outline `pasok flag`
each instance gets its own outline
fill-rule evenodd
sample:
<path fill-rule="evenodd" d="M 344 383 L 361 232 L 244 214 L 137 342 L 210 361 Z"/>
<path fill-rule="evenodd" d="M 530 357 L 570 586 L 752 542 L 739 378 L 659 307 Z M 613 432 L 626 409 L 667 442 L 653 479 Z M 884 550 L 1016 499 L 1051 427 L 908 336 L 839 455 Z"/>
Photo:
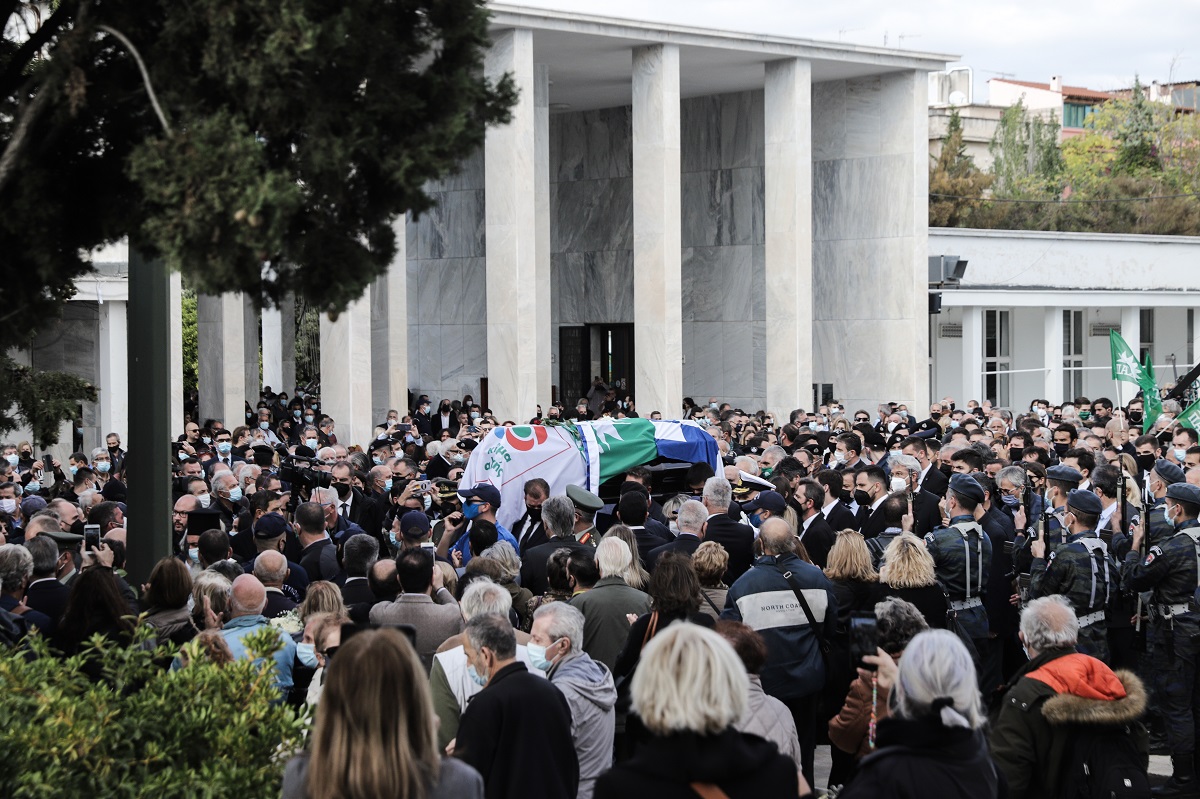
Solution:
<path fill-rule="evenodd" d="M 1162 413 L 1162 402 L 1159 393 L 1150 354 L 1147 352 L 1143 366 L 1143 372 L 1147 378 L 1147 382 L 1141 386 L 1143 390 L 1144 406 L 1143 433 L 1148 432 Z"/>
<path fill-rule="evenodd" d="M 1110 346 L 1112 362 L 1112 379 L 1120 381 L 1130 382 L 1144 388 L 1147 384 L 1153 385 L 1153 379 L 1148 376 L 1139 360 L 1118 332 L 1113 329 L 1110 333 Z"/>
<path fill-rule="evenodd" d="M 1197 401 L 1184 410 L 1183 410 L 1177 421 L 1184 427 L 1196 430 L 1200 430 L 1200 401 Z"/>

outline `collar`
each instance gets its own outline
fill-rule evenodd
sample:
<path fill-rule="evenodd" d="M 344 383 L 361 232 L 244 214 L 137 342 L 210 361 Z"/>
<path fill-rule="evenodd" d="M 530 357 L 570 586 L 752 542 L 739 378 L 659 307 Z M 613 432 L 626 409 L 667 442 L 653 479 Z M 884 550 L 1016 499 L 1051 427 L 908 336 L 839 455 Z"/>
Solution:
<path fill-rule="evenodd" d="M 880 534 L 885 535 L 898 535 L 903 532 L 902 528 L 898 527 L 886 527 L 884 531 Z"/>
<path fill-rule="evenodd" d="M 263 615 L 259 614 L 242 616 L 230 620 L 221 628 L 226 630 L 246 628 L 256 626 L 267 625 L 267 620 Z"/>
<path fill-rule="evenodd" d="M 948 522 L 952 525 L 962 521 L 975 522 L 975 517 L 971 514 L 960 514 L 962 515 L 957 515 L 951 518 Z"/>
<path fill-rule="evenodd" d="M 593 586 L 593 590 L 600 587 L 610 585 L 627 585 L 625 581 L 622 577 L 615 575 L 612 575 L 603 577 Z"/>
<path fill-rule="evenodd" d="M 689 537 L 698 539 L 700 537 L 695 533 L 681 530 L 677 535 L 677 539 L 685 537 Z"/>
<path fill-rule="evenodd" d="M 282 590 L 279 588 L 271 586 L 265 586 L 265 592 L 272 593 L 283 594 Z"/>
<path fill-rule="evenodd" d="M 886 500 L 888 495 L 886 493 L 870 505 L 870 507 L 873 512 Z"/>
<path fill-rule="evenodd" d="M 807 531 L 815 518 L 816 518 L 817 514 L 813 514 L 807 518 L 802 520 L 802 527 L 804 531 Z"/>
<path fill-rule="evenodd" d="M 1197 527 L 1200 527 L 1200 519 L 1192 519 L 1179 523 L 1175 528 L 1177 532 Z"/>
<path fill-rule="evenodd" d="M 77 574 L 77 570 L 72 567 L 72 570 L 65 575 L 61 579 L 60 577 L 60 582 L 65 585 Z"/>
<path fill-rule="evenodd" d="M 834 499 L 826 505 L 822 506 L 821 510 L 821 514 L 827 517 L 830 511 L 839 501 L 838 499 Z"/>
<path fill-rule="evenodd" d="M 356 581 L 363 580 L 367 580 L 367 578 L 362 576 L 357 576 L 355 577 L 347 577 L 344 582 L 344 585 Z"/>

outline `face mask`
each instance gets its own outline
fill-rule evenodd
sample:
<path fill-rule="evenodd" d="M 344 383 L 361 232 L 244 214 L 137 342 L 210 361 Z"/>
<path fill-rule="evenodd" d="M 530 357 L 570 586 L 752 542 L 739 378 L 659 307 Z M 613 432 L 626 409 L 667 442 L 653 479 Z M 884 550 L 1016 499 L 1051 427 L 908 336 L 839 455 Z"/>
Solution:
<path fill-rule="evenodd" d="M 1143 413 L 1140 411 L 1130 411 L 1128 417 L 1130 422 L 1136 424 L 1140 424 L 1143 419 Z"/>
<path fill-rule="evenodd" d="M 7 514 L 11 515 L 15 512 L 17 505 L 16 499 L 8 498 L 0 499 L 0 510 Z"/>
<path fill-rule="evenodd" d="M 541 520 L 541 514 L 542 510 L 540 506 L 537 507 L 527 506 L 527 512 L 531 520 L 536 522 Z"/>
<path fill-rule="evenodd" d="M 748 520 L 752 526 L 756 528 L 760 527 L 761 523 L 761 515 L 756 511 L 749 516 Z"/>
<path fill-rule="evenodd" d="M 292 416 L 296 419 L 300 419 L 302 414 L 303 413 L 299 410 L 293 410 Z"/>
<path fill-rule="evenodd" d="M 1150 471 L 1154 467 L 1155 461 L 1155 456 L 1152 454 L 1141 454 L 1136 456 L 1135 460 L 1140 470 L 1144 472 Z"/>
<path fill-rule="evenodd" d="M 1172 510 L 1177 506 L 1168 505 L 1164 507 L 1164 516 L 1167 522 L 1172 524 L 1176 524 L 1175 515 Z"/>
<path fill-rule="evenodd" d="M 219 454 L 225 455 L 229 454 L 232 450 L 232 446 L 231 442 L 227 441 L 222 441 L 217 443 L 217 450 Z"/>
<path fill-rule="evenodd" d="M 897 477 L 892 477 L 890 480 L 890 489 L 892 493 L 904 491 L 907 489 L 908 485 L 907 481 L 903 478 Z"/>
<path fill-rule="evenodd" d="M 389 540 L 393 547 L 400 550 L 400 543 L 395 533 L 390 531 L 389 532 Z"/>
<path fill-rule="evenodd" d="M 855 502 L 860 506 L 870 506 L 872 502 L 870 495 L 865 491 L 860 489 L 856 489 L 853 494 Z"/>
<path fill-rule="evenodd" d="M 31 494 L 35 494 L 41 490 L 41 484 L 36 481 L 30 481 L 25 488 L 26 493 Z"/>
<path fill-rule="evenodd" d="M 935 421 L 940 419 L 942 414 L 940 413 L 942 412 L 931 412 L 930 417 L 931 419 L 935 420 Z"/>
<path fill-rule="evenodd" d="M 1010 507 L 1016 507 L 1019 503 L 1019 499 L 1018 497 L 1005 494 L 1001 494 L 1001 500 L 1004 505 Z"/>
<path fill-rule="evenodd" d="M 1061 457 L 1070 449 L 1070 445 L 1067 443 L 1054 443 L 1053 448 L 1056 454 L 1057 454 Z"/>
<path fill-rule="evenodd" d="M 480 513 L 480 505 L 476 503 L 469 503 L 463 507 L 463 515 L 465 519 L 472 520 L 478 517 Z"/>
<path fill-rule="evenodd" d="M 393 484 L 393 479 L 389 478 L 384 482 L 383 489 L 385 493 L 390 492 L 392 488 Z"/>
<path fill-rule="evenodd" d="M 201 440 L 203 444 L 207 445 L 211 444 L 212 438 L 207 436 L 203 436 L 202 435 Z"/>
<path fill-rule="evenodd" d="M 377 457 L 373 457 L 373 461 L 374 465 L 379 466 L 383 465 L 385 461 L 381 458 Z"/>
<path fill-rule="evenodd" d="M 188 550 L 188 556 L 190 561 L 197 563 L 199 562 L 199 552 L 198 547 L 190 547 Z"/>
<path fill-rule="evenodd" d="M 535 669 L 542 671 L 549 671 L 554 663 L 546 658 L 546 652 L 549 647 L 537 645 L 531 642 L 525 645 L 529 657 L 530 663 Z M 556 640 L 551 646 L 558 642 Z"/>
<path fill-rule="evenodd" d="M 258 426 L 262 430 L 269 430 L 269 422 L 265 421 L 260 421 Z"/>
<path fill-rule="evenodd" d="M 235 486 L 229 491 L 229 495 L 228 497 L 229 501 L 235 503 L 240 501 L 244 495 L 240 486 Z"/>
<path fill-rule="evenodd" d="M 478 412 L 471 412 L 469 415 L 472 420 L 474 420 L 480 418 L 480 413 Z"/>
<path fill-rule="evenodd" d="M 888 432 L 890 433 L 894 432 L 897 427 L 898 427 L 898 423 L 893 422 L 889 422 L 887 426 Z"/>
<path fill-rule="evenodd" d="M 340 499 L 345 499 L 351 492 L 351 486 L 343 483 L 335 483 L 334 487 Z"/>
<path fill-rule="evenodd" d="M 1185 461 L 1186 453 L 1186 448 L 1174 448 L 1173 453 L 1175 458 L 1179 463 L 1183 463 Z"/>
<path fill-rule="evenodd" d="M 1024 453 L 1024 448 L 1020 447 L 1009 447 L 1009 459 L 1014 462 L 1022 460 Z"/>
<path fill-rule="evenodd" d="M 835 450 L 833 457 L 835 462 L 840 464 L 846 462 L 846 453 L 839 450 Z"/>
<path fill-rule="evenodd" d="M 488 680 L 487 676 L 480 674 L 472 663 L 469 663 L 467 670 L 469 676 L 474 683 L 479 686 L 482 687 L 486 686 Z"/>
<path fill-rule="evenodd" d="M 957 420 L 952 420 L 950 424 L 950 429 L 955 429 L 959 428 L 960 424 Z"/>
<path fill-rule="evenodd" d="M 1080 411 L 1078 415 L 1081 420 L 1086 420 L 1090 418 L 1091 414 L 1087 411 Z"/>
<path fill-rule="evenodd" d="M 69 468 L 70 473 L 73 477 L 77 472 L 78 467 L 74 465 L 70 465 Z"/>
<path fill-rule="evenodd" d="M 460 453 L 456 453 L 453 457 L 453 462 L 457 464 L 461 464 L 465 462 L 465 456 Z"/>
<path fill-rule="evenodd" d="M 309 438 L 304 440 L 304 445 L 308 448 L 315 451 L 318 446 L 318 439 L 313 438 Z"/>
<path fill-rule="evenodd" d="M 15 454 L 10 454 L 5 456 L 6 461 L 12 466 L 17 466 L 19 462 L 19 457 Z"/>
<path fill-rule="evenodd" d="M 769 478 L 773 473 L 775 467 L 766 467 L 760 470 L 760 476 L 764 478 Z"/>
<path fill-rule="evenodd" d="M 102 474 L 106 474 L 110 471 L 111 465 L 109 462 L 105 461 L 106 462 L 98 462 L 93 465 L 96 471 Z"/>
<path fill-rule="evenodd" d="M 304 665 L 313 669 L 317 668 L 318 664 L 315 651 L 315 644 L 311 643 L 300 643 L 296 645 L 296 651 L 297 659 Z"/>
<path fill-rule="evenodd" d="M 432 504 L 432 496 L 426 494 L 423 498 L 423 505 L 425 510 L 427 511 L 431 508 Z"/>
<path fill-rule="evenodd" d="M 311 415 L 305 415 L 304 418 L 305 423 L 311 424 L 314 420 L 314 416 L 310 414 Z"/>
<path fill-rule="evenodd" d="M 838 495 L 841 501 L 846 503 L 850 503 L 853 499 L 853 491 L 841 490 Z"/>
<path fill-rule="evenodd" d="M 211 494 L 204 494 L 197 497 L 199 503 L 201 507 L 206 509 L 210 506 L 212 497 L 211 498 Z"/>

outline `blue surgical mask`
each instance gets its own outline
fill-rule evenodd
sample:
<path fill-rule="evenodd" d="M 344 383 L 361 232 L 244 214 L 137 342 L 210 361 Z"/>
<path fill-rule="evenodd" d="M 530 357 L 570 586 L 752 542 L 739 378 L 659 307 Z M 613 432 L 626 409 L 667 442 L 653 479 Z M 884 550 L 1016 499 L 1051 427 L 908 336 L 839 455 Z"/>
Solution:
<path fill-rule="evenodd" d="M 393 547 L 400 550 L 400 543 L 395 533 L 390 531 L 389 532 L 389 540 Z"/>
<path fill-rule="evenodd" d="M 1175 458 L 1179 463 L 1183 463 L 1185 461 L 1186 453 L 1186 448 L 1174 448 L 1173 453 Z"/>
<path fill-rule="evenodd" d="M 549 671 L 554 663 L 546 658 L 547 646 L 543 646 L 530 642 L 525 645 L 529 658 L 530 664 L 536 669 L 543 671 Z M 554 642 L 549 646 L 553 646 L 556 642 Z"/>
<path fill-rule="evenodd" d="M 109 472 L 111 467 L 110 462 L 104 461 L 96 462 L 94 465 L 95 470 L 101 474 L 105 474 Z"/>
<path fill-rule="evenodd" d="M 297 419 L 301 419 L 302 412 L 299 410 L 293 410 L 293 417 Z"/>
<path fill-rule="evenodd" d="M 19 461 L 19 456 L 15 454 L 11 454 L 4 456 L 9 464 L 14 467 L 18 465 Z"/>
<path fill-rule="evenodd" d="M 230 453 L 232 449 L 232 445 L 230 441 L 221 441 L 217 443 L 217 450 L 219 454 L 225 455 Z"/>
<path fill-rule="evenodd" d="M 309 424 L 313 423 L 314 419 L 313 415 L 309 414 L 304 416 L 304 421 Z"/>
<path fill-rule="evenodd" d="M 41 484 L 36 481 L 31 481 L 25 485 L 25 492 L 28 494 L 35 494 L 41 490 Z"/>
<path fill-rule="evenodd" d="M 480 418 L 480 413 L 478 412 L 471 412 L 470 414 L 470 418 L 474 420 Z"/>
<path fill-rule="evenodd" d="M 472 520 L 478 517 L 480 513 L 480 504 L 476 503 L 467 503 L 463 509 L 463 515 L 465 519 Z"/>
<path fill-rule="evenodd" d="M 304 444 L 307 447 L 315 451 L 318 446 L 318 439 L 312 438 L 308 438 L 310 439 L 305 439 Z"/>
<path fill-rule="evenodd" d="M 373 457 L 373 461 L 374 465 L 379 466 L 383 465 L 385 461 L 381 458 L 377 457 Z"/>
<path fill-rule="evenodd" d="M 202 435 L 201 440 L 203 444 L 207 445 L 211 444 L 212 440 L 211 437 L 207 436 L 203 436 Z"/>
<path fill-rule="evenodd" d="M 462 464 L 465 460 L 465 456 L 460 453 L 456 453 L 453 457 L 453 461 L 457 464 Z"/>
<path fill-rule="evenodd" d="M 74 476 L 77 472 L 78 467 L 74 465 L 70 465 L 69 470 L 71 475 Z"/>
<path fill-rule="evenodd" d="M 748 519 L 750 523 L 753 527 L 758 528 L 761 524 L 761 518 L 760 514 L 756 511 L 749 516 Z"/>
<path fill-rule="evenodd" d="M 467 669 L 468 675 L 475 684 L 481 687 L 486 686 L 488 679 L 486 676 L 479 674 L 474 665 L 474 664 L 469 663 Z"/>
<path fill-rule="evenodd" d="M 427 512 L 431 508 L 432 502 L 432 496 L 427 494 L 423 498 L 423 502 L 424 508 Z"/>
<path fill-rule="evenodd" d="M 303 665 L 314 669 L 318 667 L 318 663 L 315 650 L 315 644 L 311 643 L 300 643 L 296 645 L 296 652 L 297 658 Z"/>
<path fill-rule="evenodd" d="M 199 552 L 198 547 L 190 547 L 188 550 L 188 556 L 190 561 L 197 563 L 199 562 Z"/>
<path fill-rule="evenodd" d="M 391 491 L 393 484 L 393 480 L 389 477 L 384 483 L 383 489 L 385 493 Z"/>
<path fill-rule="evenodd" d="M 265 430 L 269 429 L 269 421 L 260 421 L 258 425 L 260 429 Z"/>
<path fill-rule="evenodd" d="M 243 494 L 240 486 L 234 486 L 229 492 L 228 500 L 235 503 L 241 501 Z"/>
<path fill-rule="evenodd" d="M 1019 503 L 1019 499 L 1018 497 L 1006 494 L 1001 494 L 1001 500 L 1003 504 L 1009 507 L 1016 507 Z"/>
<path fill-rule="evenodd" d="M 957 429 L 960 425 L 960 424 L 957 420 L 952 420 L 949 426 L 953 429 Z"/>

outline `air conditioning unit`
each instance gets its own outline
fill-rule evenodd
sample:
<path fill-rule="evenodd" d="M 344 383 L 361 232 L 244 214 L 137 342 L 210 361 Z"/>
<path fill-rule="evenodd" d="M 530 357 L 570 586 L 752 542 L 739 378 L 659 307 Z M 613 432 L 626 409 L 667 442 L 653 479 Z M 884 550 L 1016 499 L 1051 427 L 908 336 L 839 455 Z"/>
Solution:
<path fill-rule="evenodd" d="M 1121 325 L 1118 323 L 1102 323 L 1092 323 L 1089 327 L 1089 336 L 1099 338 L 1109 338 L 1110 334 L 1114 331 L 1121 334 Z"/>
<path fill-rule="evenodd" d="M 939 326 L 939 338 L 948 339 L 961 339 L 963 334 L 961 323 L 947 323 Z"/>

